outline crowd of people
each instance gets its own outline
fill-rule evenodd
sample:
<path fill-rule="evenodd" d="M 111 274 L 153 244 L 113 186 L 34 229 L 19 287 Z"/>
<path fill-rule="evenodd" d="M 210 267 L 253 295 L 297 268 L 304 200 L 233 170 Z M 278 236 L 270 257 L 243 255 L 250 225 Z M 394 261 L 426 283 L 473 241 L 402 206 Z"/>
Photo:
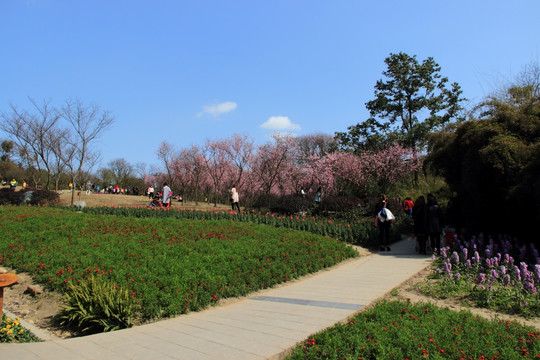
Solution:
<path fill-rule="evenodd" d="M 441 237 L 444 230 L 447 235 L 452 235 L 456 232 L 454 199 L 452 197 L 448 203 L 446 217 L 433 194 L 428 194 L 427 197 L 420 196 L 413 202 L 411 198 L 407 198 L 402 202 L 396 199 L 401 205 L 405 214 L 413 220 L 412 232 L 416 240 L 417 251 L 421 254 L 427 254 L 428 249 L 434 252 L 440 253 L 441 245 Z M 379 251 L 390 251 L 390 228 L 395 216 L 388 207 L 388 198 L 385 194 L 381 194 L 375 210 L 376 216 L 376 225 L 379 230 Z"/>

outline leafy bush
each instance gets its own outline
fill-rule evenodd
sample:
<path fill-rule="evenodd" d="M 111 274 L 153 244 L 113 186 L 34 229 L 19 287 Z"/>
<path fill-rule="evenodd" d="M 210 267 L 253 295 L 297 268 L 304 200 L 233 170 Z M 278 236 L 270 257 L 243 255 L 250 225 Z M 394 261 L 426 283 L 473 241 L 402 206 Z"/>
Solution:
<path fill-rule="evenodd" d="M 15 191 L 11 189 L 6 188 L 2 188 L 0 191 L 0 205 L 16 205 L 21 204 L 22 199 L 28 195 L 29 202 L 28 203 L 32 205 L 58 205 L 60 197 L 55 191 L 51 191 L 46 189 L 23 189 L 19 191 Z M 31 194 L 24 195 L 28 193 Z"/>
<path fill-rule="evenodd" d="M 29 204 L 36 205 L 46 205 L 55 206 L 60 203 L 60 197 L 58 193 L 54 191 L 52 191 L 45 189 L 33 189 L 32 192 L 32 196 Z"/>
<path fill-rule="evenodd" d="M 55 318 L 59 325 L 75 329 L 82 334 L 90 334 L 94 333 L 112 331 L 132 326 L 135 312 L 135 302 L 133 298 L 129 293 L 127 289 L 123 289 L 112 283 L 96 276 L 91 275 L 86 279 L 78 281 L 78 285 L 72 282 L 68 282 L 65 294 L 65 304 L 63 304 L 61 312 Z"/>

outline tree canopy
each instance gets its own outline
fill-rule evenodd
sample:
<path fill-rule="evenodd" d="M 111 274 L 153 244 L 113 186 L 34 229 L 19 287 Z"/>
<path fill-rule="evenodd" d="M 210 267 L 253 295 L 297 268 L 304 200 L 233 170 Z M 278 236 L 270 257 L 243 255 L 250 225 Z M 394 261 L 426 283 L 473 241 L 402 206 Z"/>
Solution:
<path fill-rule="evenodd" d="M 432 136 L 429 147 L 430 151 L 428 158 L 429 163 L 442 174 L 461 200 L 461 211 L 470 230 L 482 231 L 505 232 L 522 235 L 531 234 L 532 226 L 540 221 L 540 132 L 540 95 L 531 84 L 510 85 L 505 91 L 489 97 L 479 106 L 482 110 L 477 117 Z"/>
<path fill-rule="evenodd" d="M 416 150 L 425 146 L 428 134 L 441 128 L 449 122 L 460 118 L 461 103 L 467 99 L 461 97 L 462 91 L 458 83 L 449 84 L 448 78 L 440 76 L 441 67 L 430 57 L 420 62 L 414 57 L 401 52 L 397 54 L 391 54 L 385 60 L 387 68 L 383 73 L 385 78 L 377 81 L 374 90 L 374 99 L 365 104 L 370 113 L 370 118 L 361 123 L 348 127 L 348 133 L 335 133 L 342 148 L 357 152 L 369 149 L 383 148 L 394 142 L 399 142 L 402 146 Z"/>

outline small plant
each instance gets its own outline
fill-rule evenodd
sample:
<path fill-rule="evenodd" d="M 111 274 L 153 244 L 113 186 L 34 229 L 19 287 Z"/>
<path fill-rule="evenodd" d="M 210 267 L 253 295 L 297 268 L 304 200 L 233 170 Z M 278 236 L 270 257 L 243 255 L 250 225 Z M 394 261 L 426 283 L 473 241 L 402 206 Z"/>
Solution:
<path fill-rule="evenodd" d="M 21 326 L 19 318 L 17 316 L 14 320 L 6 316 L 6 314 L 2 314 L 2 318 L 0 324 L 0 343 L 9 343 L 16 342 L 20 343 L 31 342 L 36 342 L 40 340 L 28 330 Z"/>
<path fill-rule="evenodd" d="M 133 326 L 135 302 L 126 289 L 122 289 L 111 283 L 103 279 L 95 276 L 89 276 L 86 280 L 80 281 L 77 285 L 69 281 L 67 291 L 65 295 L 66 301 L 61 312 L 55 319 L 60 325 L 74 328 L 82 334 L 88 334 L 101 332 L 112 331 Z"/>

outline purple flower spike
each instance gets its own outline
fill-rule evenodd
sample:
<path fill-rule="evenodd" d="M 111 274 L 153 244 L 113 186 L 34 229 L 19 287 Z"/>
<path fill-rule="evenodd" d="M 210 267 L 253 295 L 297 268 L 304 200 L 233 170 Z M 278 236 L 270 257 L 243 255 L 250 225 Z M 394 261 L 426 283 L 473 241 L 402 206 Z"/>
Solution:
<path fill-rule="evenodd" d="M 479 284 L 483 283 L 485 281 L 486 275 L 485 273 L 481 273 L 478 275 L 477 282 L 475 283 Z"/>
<path fill-rule="evenodd" d="M 506 267 L 505 266 L 501 266 L 499 270 L 500 270 L 500 275 L 502 276 L 506 275 L 507 271 Z"/>
<path fill-rule="evenodd" d="M 480 261 L 480 257 L 478 252 L 476 250 L 474 253 L 473 260 L 475 263 L 479 263 Z"/>
<path fill-rule="evenodd" d="M 535 266 L 534 264 L 534 271 L 536 279 L 536 281 L 540 283 L 540 264 L 536 264 Z"/>
<path fill-rule="evenodd" d="M 514 270 L 515 276 L 517 281 L 521 281 L 521 277 L 520 270 L 517 266 L 514 266 Z"/>
<path fill-rule="evenodd" d="M 504 286 L 508 286 L 510 284 L 511 278 L 509 274 L 506 274 L 503 279 L 503 282 Z"/>
<path fill-rule="evenodd" d="M 472 268 L 472 264 L 470 259 L 467 259 L 466 261 L 466 265 L 468 268 Z"/>
<path fill-rule="evenodd" d="M 491 277 L 497 279 L 499 277 L 498 273 L 496 269 L 492 269 L 491 273 Z"/>
<path fill-rule="evenodd" d="M 468 250 L 467 248 L 463 248 L 462 252 L 465 260 L 466 259 L 468 258 Z"/>
<path fill-rule="evenodd" d="M 460 272 L 456 273 L 454 277 L 456 279 L 454 280 L 459 280 L 460 278 L 460 273 L 458 273 Z"/>
<path fill-rule="evenodd" d="M 443 268 L 444 272 L 449 273 L 451 273 L 452 265 L 449 263 L 445 263 Z"/>
<path fill-rule="evenodd" d="M 508 264 L 510 260 L 510 257 L 508 253 L 507 252 L 504 256 L 503 264 L 504 262 L 504 264 Z"/>
<path fill-rule="evenodd" d="M 458 264 L 459 262 L 459 255 L 454 251 L 451 256 L 450 261 L 455 264 Z"/>

